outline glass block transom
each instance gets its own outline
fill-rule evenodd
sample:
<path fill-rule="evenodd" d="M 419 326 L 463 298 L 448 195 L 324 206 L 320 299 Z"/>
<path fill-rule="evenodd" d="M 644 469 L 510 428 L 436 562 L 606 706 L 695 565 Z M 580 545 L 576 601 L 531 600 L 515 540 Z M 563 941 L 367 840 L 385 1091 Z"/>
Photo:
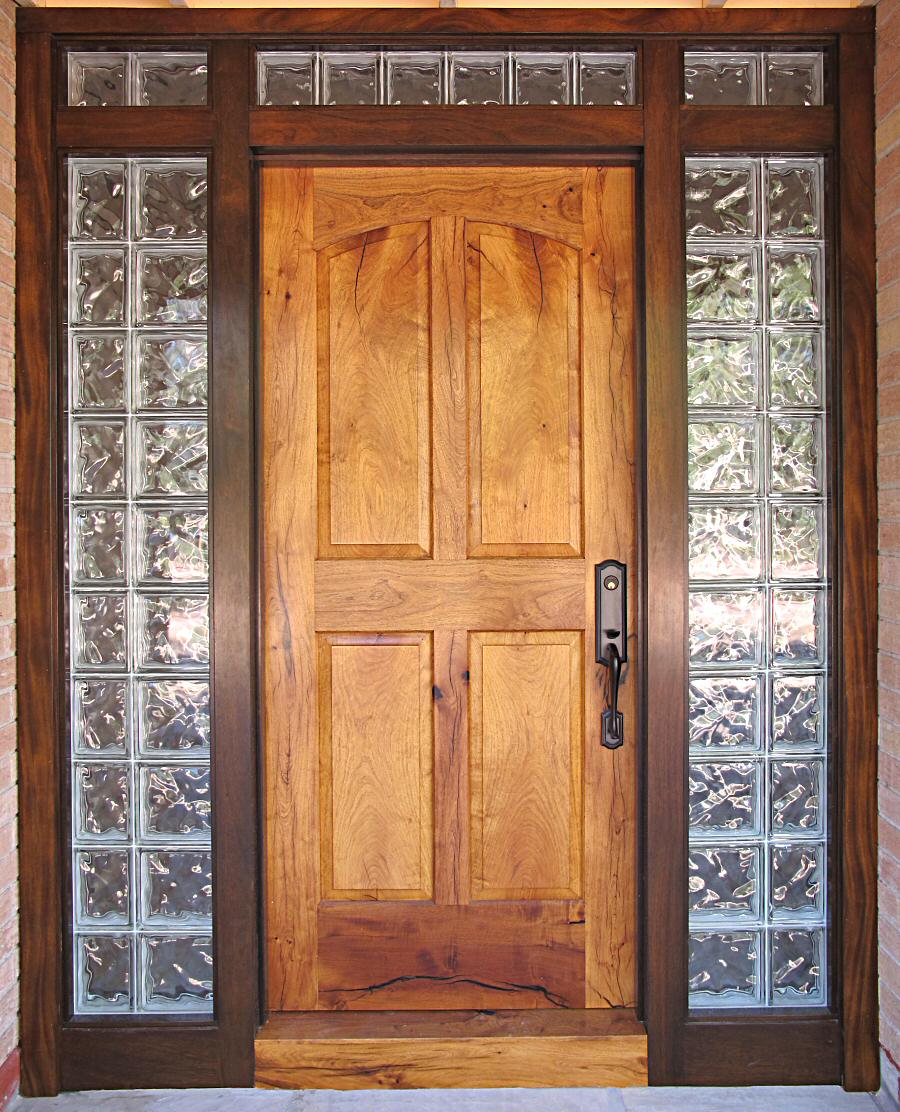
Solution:
<path fill-rule="evenodd" d="M 207 167 L 204 159 L 70 159 L 68 169 L 67 426 L 67 521 L 73 1003 L 74 1013 L 207 1012 L 212 1008 L 212 911 L 209 636 Z"/>
<path fill-rule="evenodd" d="M 824 88 L 824 55 L 820 52 L 751 52 L 726 52 L 710 50 L 689 52 L 684 54 L 684 102 L 700 105 L 732 105 L 817 106 L 823 104 Z"/>
<path fill-rule="evenodd" d="M 695 1008 L 813 1006 L 827 1003 L 828 740 L 827 715 L 829 574 L 823 170 L 821 159 L 687 159 L 685 170 L 690 610 L 689 615 L 689 994 Z"/>
<path fill-rule="evenodd" d="M 100 107 L 127 106 L 173 106 L 206 105 L 208 89 L 207 52 L 167 51 L 72 51 L 67 54 L 67 98 L 69 106 Z"/>

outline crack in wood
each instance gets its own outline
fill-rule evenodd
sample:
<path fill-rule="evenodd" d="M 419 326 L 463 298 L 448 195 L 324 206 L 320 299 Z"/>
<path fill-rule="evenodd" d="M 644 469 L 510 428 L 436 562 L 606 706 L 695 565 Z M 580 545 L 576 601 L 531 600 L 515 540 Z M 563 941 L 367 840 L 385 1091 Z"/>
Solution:
<path fill-rule="evenodd" d="M 556 1008 L 569 1008 L 568 1004 L 563 998 L 541 985 L 506 982 L 493 983 L 469 977 L 432 975 L 410 975 L 398 975 L 385 981 L 367 986 L 347 987 L 337 987 L 326 990 L 322 995 L 347 994 L 355 994 L 359 998 L 396 985 L 418 981 L 425 981 L 450 985 L 464 984 L 505 993 L 511 993 L 520 991 L 531 992 L 541 995 Z"/>

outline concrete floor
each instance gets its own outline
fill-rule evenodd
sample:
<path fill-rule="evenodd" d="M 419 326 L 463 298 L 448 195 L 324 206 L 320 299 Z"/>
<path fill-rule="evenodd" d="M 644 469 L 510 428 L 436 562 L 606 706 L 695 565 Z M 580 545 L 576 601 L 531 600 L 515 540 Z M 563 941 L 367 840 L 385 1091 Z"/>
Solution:
<path fill-rule="evenodd" d="M 851 1112 L 876 1112 L 880 1105 L 869 1094 L 849 1094 L 836 1087 L 773 1087 L 737 1089 L 658 1089 L 447 1090 L 344 1093 L 316 1091 L 283 1092 L 251 1090 L 166 1090 L 74 1093 L 47 1099 L 16 1099 L 9 1112 L 243 1112 L 244 1108 L 256 1112 L 673 1112 L 678 1109 L 693 1112 Z"/>

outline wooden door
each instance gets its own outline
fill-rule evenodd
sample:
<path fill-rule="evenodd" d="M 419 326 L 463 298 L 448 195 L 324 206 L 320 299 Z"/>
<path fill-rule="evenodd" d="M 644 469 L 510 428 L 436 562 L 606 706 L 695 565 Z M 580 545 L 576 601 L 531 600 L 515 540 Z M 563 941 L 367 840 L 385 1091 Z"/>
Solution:
<path fill-rule="evenodd" d="M 634 1005 L 636 990 L 636 680 L 622 688 L 626 743 L 614 752 L 599 744 L 607 670 L 594 662 L 594 564 L 611 557 L 635 567 L 634 178 L 629 168 L 272 168 L 262 171 L 262 355 L 266 932 L 268 1004 L 273 1011 L 334 1010 L 604 1008 Z"/>

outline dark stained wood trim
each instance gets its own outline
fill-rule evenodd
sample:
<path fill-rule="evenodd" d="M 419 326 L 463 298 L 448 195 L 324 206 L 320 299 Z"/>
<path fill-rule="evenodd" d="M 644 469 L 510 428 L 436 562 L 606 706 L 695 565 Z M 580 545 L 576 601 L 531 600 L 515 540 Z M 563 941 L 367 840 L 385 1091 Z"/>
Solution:
<path fill-rule="evenodd" d="M 189 1028 L 183 1022 L 151 1027 L 137 1023 L 121 1023 L 117 1024 L 69 1025 L 60 1032 L 61 1071 L 58 1088 L 64 1091 L 74 1091 L 115 1088 L 218 1087 L 228 1084 L 221 1060 L 222 1040 L 218 1028 L 210 1026 Z"/>
<path fill-rule="evenodd" d="M 841 1084 L 841 1030 L 837 1017 L 802 1018 L 774 1017 L 770 1014 L 754 1018 L 718 1017 L 705 1020 L 693 1019 L 687 1024 L 683 1036 L 684 1060 L 681 1084 L 712 1086 Z"/>
<path fill-rule="evenodd" d="M 196 150 L 211 145 L 216 124 L 212 110 L 205 108 L 76 108 L 60 107 L 56 117 L 56 137 L 59 148 L 89 152 L 96 149 L 133 151 L 137 154 L 165 150 L 176 152 L 181 149 Z"/>
<path fill-rule="evenodd" d="M 749 107 L 712 107 L 685 105 L 680 108 L 681 141 L 686 152 L 706 150 L 724 154 L 731 153 L 752 154 L 776 151 L 785 154 L 827 151 L 835 145 L 837 127 L 836 112 L 832 107 L 810 108 Z"/>

